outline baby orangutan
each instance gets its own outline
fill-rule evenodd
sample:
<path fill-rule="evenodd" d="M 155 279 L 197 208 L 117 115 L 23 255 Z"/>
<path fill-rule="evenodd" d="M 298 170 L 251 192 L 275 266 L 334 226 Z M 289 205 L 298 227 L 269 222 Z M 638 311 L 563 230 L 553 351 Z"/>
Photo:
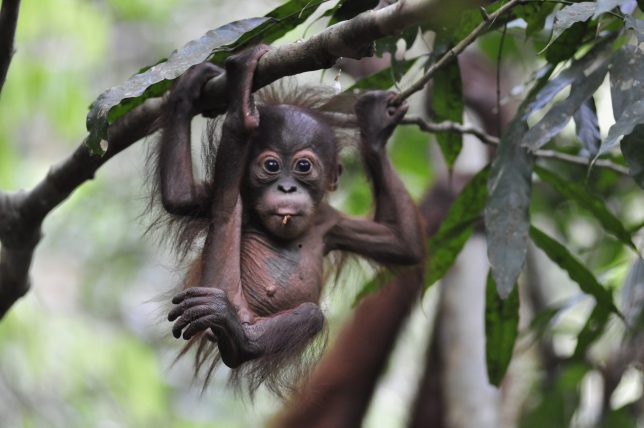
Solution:
<path fill-rule="evenodd" d="M 331 207 L 324 198 L 327 192 L 335 189 L 340 171 L 335 133 L 323 115 L 317 111 L 294 105 L 255 105 L 252 88 L 255 66 L 268 47 L 260 45 L 233 56 L 226 62 L 228 108 L 217 150 L 212 183 L 194 181 L 191 158 L 190 125 L 193 116 L 202 112 L 198 100 L 203 85 L 221 71 L 208 62 L 193 67 L 182 76 L 171 93 L 165 108 L 158 167 L 163 208 L 170 214 L 200 219 L 209 225 L 201 259 L 186 288 L 172 299 L 174 306 L 167 318 L 175 323 L 172 330 L 175 337 L 200 342 L 197 357 L 198 367 L 205 361 L 204 349 L 220 358 L 229 367 L 244 371 L 252 390 L 266 380 L 278 392 L 283 385 L 275 371 L 297 362 L 300 354 L 324 326 L 324 316 L 318 305 L 323 284 L 323 258 L 331 252 L 338 250 L 354 253 L 386 265 L 414 265 L 424 256 L 423 236 L 416 208 L 389 160 L 385 148 L 388 139 L 408 108 L 391 104 L 394 93 L 370 92 L 360 98 L 355 107 L 360 130 L 360 150 L 373 186 L 375 213 L 373 220 L 349 218 Z"/>

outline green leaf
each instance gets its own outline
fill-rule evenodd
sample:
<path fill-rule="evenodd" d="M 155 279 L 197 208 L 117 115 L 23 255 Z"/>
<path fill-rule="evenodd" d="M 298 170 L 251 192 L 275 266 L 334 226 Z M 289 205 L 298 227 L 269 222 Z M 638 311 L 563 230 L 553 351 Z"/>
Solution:
<path fill-rule="evenodd" d="M 236 43 L 237 47 L 253 38 L 259 38 L 263 43 L 270 44 L 280 38 L 303 22 L 317 10 L 320 5 L 329 0 L 289 0 L 271 11 L 264 16 L 271 19 L 270 24 L 266 24 L 254 34 L 245 34 L 242 43 Z"/>
<path fill-rule="evenodd" d="M 591 313 L 584 326 L 578 335 L 577 342 L 573 357 L 578 359 L 583 360 L 588 349 L 603 333 L 607 324 L 610 313 L 609 309 L 603 305 L 596 305 Z"/>
<path fill-rule="evenodd" d="M 535 166 L 535 171 L 541 179 L 549 184 L 556 190 L 568 199 L 573 200 L 582 208 L 591 213 L 600 223 L 605 230 L 614 236 L 626 245 L 637 251 L 636 247 L 632 240 L 631 234 L 627 230 L 620 220 L 613 214 L 609 210 L 601 197 L 591 193 L 586 186 L 577 183 L 569 180 L 565 180 L 554 173 L 553 172 L 539 166 Z"/>
<path fill-rule="evenodd" d="M 634 31 L 639 43 L 644 43 L 644 21 L 637 19 L 630 15 L 625 15 L 625 28 L 629 29 Z"/>
<path fill-rule="evenodd" d="M 634 329 L 641 329 L 644 325 L 644 259 L 638 257 L 634 262 L 630 268 L 628 274 L 621 292 L 622 310 L 627 325 Z"/>
<path fill-rule="evenodd" d="M 613 65 L 610 72 L 611 94 L 614 116 L 617 122 L 609 129 L 607 138 L 601 145 L 598 156 L 607 152 L 615 147 L 622 136 L 631 134 L 637 125 L 644 124 L 644 83 L 640 79 L 644 74 L 644 51 L 634 46 L 627 45 L 622 47 L 614 56 Z"/>
<path fill-rule="evenodd" d="M 519 314 L 519 297 L 518 288 L 514 287 L 512 291 L 506 299 L 501 299 L 496 290 L 496 286 L 490 271 L 487 277 L 485 317 L 486 345 L 486 358 L 488 377 L 491 384 L 499 386 L 509 366 L 518 332 Z"/>
<path fill-rule="evenodd" d="M 601 134 L 599 126 L 594 97 L 591 96 L 581 104 L 580 108 L 574 113 L 573 117 L 576 127 L 576 134 L 578 138 L 588 155 L 593 156 L 597 153 L 601 142 Z M 573 84 L 573 90 L 575 90 Z"/>
<path fill-rule="evenodd" d="M 446 120 L 462 124 L 464 107 L 463 98 L 461 76 L 458 61 L 453 61 L 446 66 L 438 70 L 434 77 L 433 82 L 431 100 L 431 104 L 434 115 L 434 119 L 438 122 Z M 444 133 L 439 133 L 435 136 L 449 168 L 452 167 L 462 148 L 462 134 L 457 132 L 448 132 Z"/>
<path fill-rule="evenodd" d="M 137 74 L 131 77 L 122 84 L 111 88 L 102 93 L 91 105 L 86 122 L 90 135 L 86 143 L 93 153 L 102 155 L 103 151 L 100 147 L 100 140 L 106 138 L 108 125 L 112 123 L 129 111 L 149 98 L 162 95 L 170 86 L 171 82 L 193 65 L 205 61 L 212 53 L 216 49 L 231 45 L 243 35 L 269 21 L 269 18 L 252 18 L 227 24 L 214 30 L 210 31 L 200 38 L 190 42 L 180 49 L 172 53 L 167 60 L 147 69 L 142 73 Z"/>
<path fill-rule="evenodd" d="M 489 196 L 484 216 L 488 249 L 488 256 L 499 294 L 504 298 L 509 295 L 524 265 L 527 252 L 529 225 L 529 207 L 531 196 L 531 179 L 534 157 L 520 144 L 527 129 L 527 125 L 520 111 L 509 125 L 501 140 L 499 148 L 493 162 L 488 187 Z"/>
<path fill-rule="evenodd" d="M 551 44 L 561 36 L 564 32 L 572 27 L 576 24 L 585 22 L 591 18 L 595 12 L 596 6 L 596 2 L 580 2 L 565 7 L 557 12 L 554 17 L 553 30 L 551 38 L 549 43 L 544 50 L 549 48 Z"/>
<path fill-rule="evenodd" d="M 587 23 L 583 22 L 579 22 L 574 24 L 569 28 L 564 31 L 562 35 L 555 40 L 550 42 L 542 51 L 546 50 L 545 58 L 549 63 L 554 64 L 570 59 L 578 50 L 580 45 L 581 45 L 585 35 L 589 30 Z"/>
<path fill-rule="evenodd" d="M 547 81 L 534 97 L 533 101 L 531 101 L 525 109 L 527 117 L 547 104 L 562 90 L 574 82 L 584 80 L 587 70 L 592 67 L 595 62 L 610 52 L 610 48 L 609 39 L 604 39 L 598 43 L 587 53 L 581 58 L 572 62 L 570 66 L 562 71 L 555 77 Z"/>
<path fill-rule="evenodd" d="M 173 81 L 185 72 L 189 67 L 207 60 L 222 65 L 223 61 L 230 53 L 253 40 L 260 40 L 266 43 L 271 43 L 282 36 L 308 18 L 325 0 L 290 0 L 267 14 L 265 17 L 247 19 L 230 23 L 208 32 L 200 38 L 192 41 L 172 53 L 166 61 L 159 62 L 154 66 L 144 68 L 144 72 L 134 75 L 121 85 L 108 89 L 99 96 L 90 107 L 86 122 L 90 134 L 86 142 L 91 151 L 96 154 L 103 154 L 99 141 L 106 139 L 108 126 L 147 99 L 160 96 L 171 87 Z"/>
<path fill-rule="evenodd" d="M 579 285 L 580 289 L 585 293 L 594 297 L 598 306 L 602 306 L 615 313 L 619 313 L 613 302 L 611 293 L 599 283 L 593 274 L 562 245 L 558 242 L 534 226 L 530 226 L 530 236 L 535 244 L 544 251 L 545 254 L 562 269 L 567 272 L 570 278 Z"/>
<path fill-rule="evenodd" d="M 436 233 L 428 241 L 428 251 L 429 255 L 426 269 L 425 290 L 445 275 L 456 259 L 466 242 L 472 234 L 480 218 L 487 196 L 487 184 L 490 168 L 486 167 L 475 175 L 462 190 L 451 206 L 445 218 Z"/>
<path fill-rule="evenodd" d="M 640 187 L 644 188 L 644 125 L 637 125 L 630 134 L 623 137 L 620 144 L 621 151 L 624 157 L 625 162 L 629 167 L 629 173 Z"/>
<path fill-rule="evenodd" d="M 381 70 L 366 77 L 360 80 L 347 89 L 345 92 L 350 92 L 361 89 L 389 89 L 397 84 L 397 80 L 392 68 L 388 66 L 388 68 Z M 403 72 L 403 76 L 410 69 L 419 58 L 418 57 L 412 59 L 400 61 Z"/>
<path fill-rule="evenodd" d="M 613 126 L 609 129 L 607 137 L 602 144 L 597 157 L 613 149 L 619 142 L 622 136 L 631 134 L 637 125 L 644 123 L 644 99 L 641 99 L 630 105 L 630 107 L 625 110 Z"/>
<path fill-rule="evenodd" d="M 577 80 L 571 89 L 569 96 L 564 100 L 554 105 L 539 122 L 534 125 L 524 136 L 523 144 L 528 147 L 533 151 L 537 150 L 548 142 L 561 131 L 586 100 L 591 97 L 604 80 L 605 76 L 609 69 L 610 61 L 607 60 L 589 75 L 581 80 Z"/>
<path fill-rule="evenodd" d="M 644 67 L 644 52 L 636 46 L 628 45 L 624 45 L 613 55 L 613 66 L 610 71 L 610 78 L 611 100 L 614 120 L 618 120 L 626 110 L 632 108 L 631 106 L 644 97 Z"/>

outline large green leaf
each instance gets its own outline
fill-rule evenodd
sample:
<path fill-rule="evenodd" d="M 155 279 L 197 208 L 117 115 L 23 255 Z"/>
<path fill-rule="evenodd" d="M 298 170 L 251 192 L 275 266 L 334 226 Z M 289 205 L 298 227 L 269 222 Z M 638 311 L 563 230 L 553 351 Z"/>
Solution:
<path fill-rule="evenodd" d="M 209 60 L 222 65 L 224 59 L 234 50 L 254 40 L 260 40 L 266 43 L 270 43 L 282 36 L 309 17 L 325 0 L 291 0 L 270 12 L 264 17 L 247 19 L 230 23 L 208 32 L 200 38 L 192 41 L 172 53 L 168 58 L 150 67 L 145 68 L 122 84 L 111 88 L 102 93 L 91 105 L 86 122 L 90 134 L 86 142 L 92 152 L 102 154 L 100 140 L 107 138 L 107 129 L 109 125 L 149 98 L 160 96 L 171 87 L 172 82 L 193 65 Z"/>
<path fill-rule="evenodd" d="M 498 386 L 504 377 L 510 362 L 518 332 L 519 314 L 519 298 L 518 287 L 514 288 L 507 298 L 503 300 L 498 294 L 491 272 L 487 275 L 485 318 L 486 344 L 486 358 L 488 377 L 491 384 Z"/>
<path fill-rule="evenodd" d="M 486 167 L 474 176 L 463 189 L 452 204 L 438 231 L 429 239 L 428 246 L 429 255 L 426 270 L 425 288 L 428 288 L 445 275 L 456 259 L 466 242 L 472 234 L 477 223 L 480 219 L 481 212 L 484 207 L 487 196 L 487 182 L 490 169 Z"/>
<path fill-rule="evenodd" d="M 609 40 L 605 39 L 596 44 L 592 49 L 581 58 L 572 62 L 570 66 L 562 71 L 555 77 L 548 80 L 536 94 L 525 110 L 527 116 L 542 108 L 547 104 L 562 90 L 574 82 L 584 80 L 586 71 L 598 60 L 610 52 L 610 47 Z"/>
<path fill-rule="evenodd" d="M 567 272 L 571 279 L 577 283 L 582 291 L 594 297 L 598 306 L 602 306 L 615 313 L 619 313 L 613 302 L 612 296 L 610 292 L 598 282 L 594 275 L 562 245 L 558 242 L 534 226 L 530 226 L 530 236 L 535 244 L 544 251 L 547 256 L 561 268 Z"/>
<path fill-rule="evenodd" d="M 618 120 L 626 110 L 630 109 L 632 105 L 644 97 L 644 82 L 639 81 L 638 77 L 644 76 L 644 52 L 636 46 L 630 45 L 624 45 L 613 55 L 613 66 L 610 71 L 610 78 L 611 100 L 614 120 Z"/>
<path fill-rule="evenodd" d="M 642 150 L 637 148 L 638 142 L 642 140 L 641 131 L 637 126 L 644 123 L 644 85 L 638 77 L 644 76 L 644 52 L 636 46 L 625 45 L 614 55 L 613 64 L 610 73 L 611 97 L 613 112 L 616 122 L 609 130 L 606 140 L 602 143 L 598 155 L 605 153 L 615 147 L 622 136 L 634 134 L 630 139 L 625 139 L 623 150 L 627 161 L 631 167 L 631 173 L 641 185 L 643 170 L 641 154 Z"/>
<path fill-rule="evenodd" d="M 527 108 L 545 86 L 553 71 L 553 67 L 548 67 L 543 72 L 520 107 L 503 135 L 495 158 L 493 162 L 488 185 L 488 199 L 484 214 L 489 261 L 498 292 L 504 298 L 509 295 L 524 265 L 527 253 L 529 229 L 529 208 L 532 192 L 532 172 L 535 158 L 522 144 L 522 140 L 527 130 L 526 115 Z"/>
<path fill-rule="evenodd" d="M 522 114 L 519 112 L 502 137 L 498 151 L 493 163 L 488 185 L 489 196 L 484 215 L 488 250 L 488 256 L 499 294 L 504 298 L 508 296 L 522 269 L 526 259 L 529 227 L 529 207 L 531 196 L 531 178 L 534 158 L 521 143 L 527 128 L 526 122 L 521 118 Z"/>
<path fill-rule="evenodd" d="M 535 151 L 547 143 L 562 130 L 586 100 L 588 100 L 602 83 L 609 68 L 610 61 L 606 60 L 595 70 L 587 76 L 584 76 L 582 80 L 576 80 L 568 97 L 564 100 L 554 105 L 539 122 L 534 125 L 524 136 L 523 144 L 530 148 L 530 150 Z"/>
<path fill-rule="evenodd" d="M 590 192 L 588 188 L 575 182 L 561 178 L 551 171 L 539 166 L 535 166 L 535 171 L 539 176 L 543 180 L 549 184 L 569 200 L 574 200 L 579 206 L 588 211 L 598 220 L 604 229 L 625 244 L 637 251 L 636 247 L 632 240 L 631 234 L 627 230 L 620 220 L 608 209 L 602 198 Z"/>
<path fill-rule="evenodd" d="M 122 84 L 111 88 L 102 93 L 91 105 L 86 122 L 90 135 L 86 143 L 93 152 L 101 155 L 100 140 L 106 138 L 108 126 L 123 115 L 149 98 L 162 95 L 171 85 L 173 80 L 177 78 L 191 66 L 204 61 L 210 57 L 215 50 L 231 45 L 243 35 L 270 21 L 270 18 L 252 18 L 230 23 L 209 32 L 200 38 L 192 41 L 172 53 L 169 58 L 131 77 Z"/>
<path fill-rule="evenodd" d="M 434 115 L 434 119 L 438 122 L 446 120 L 462 124 L 464 107 L 460 69 L 458 61 L 452 61 L 447 66 L 440 68 L 434 76 L 431 97 L 431 104 Z M 436 138 L 448 166 L 451 169 L 462 148 L 462 134 L 457 132 L 436 133 Z"/>

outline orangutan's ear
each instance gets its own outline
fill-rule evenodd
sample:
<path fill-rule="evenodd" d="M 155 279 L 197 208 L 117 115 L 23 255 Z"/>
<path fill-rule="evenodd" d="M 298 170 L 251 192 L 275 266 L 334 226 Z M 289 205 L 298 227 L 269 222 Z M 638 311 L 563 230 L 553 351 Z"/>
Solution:
<path fill-rule="evenodd" d="M 337 169 L 329 181 L 328 191 L 334 191 L 337 189 L 338 185 L 339 178 L 342 173 L 342 166 L 339 162 L 337 165 Z"/>

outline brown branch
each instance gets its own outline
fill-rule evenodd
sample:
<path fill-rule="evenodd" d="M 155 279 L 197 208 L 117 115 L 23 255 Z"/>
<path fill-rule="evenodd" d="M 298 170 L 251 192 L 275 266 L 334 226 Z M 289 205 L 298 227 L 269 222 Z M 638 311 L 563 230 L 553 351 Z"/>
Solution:
<path fill-rule="evenodd" d="M 39 240 L 41 224 L 47 214 L 70 195 L 77 187 L 93 177 L 96 170 L 115 155 L 143 137 L 159 129 L 158 119 L 164 99 L 154 98 L 137 107 L 111 125 L 108 130 L 108 148 L 103 157 L 93 157 L 82 143 L 71 156 L 52 168 L 44 179 L 33 190 L 12 194 L 0 192 L 0 242 L 2 246 L 0 257 L 0 318 L 30 288 L 28 275 L 33 252 Z M 439 8 L 439 2 L 430 0 L 403 0 L 378 10 L 365 12 L 352 19 L 334 25 L 305 41 L 293 43 L 273 49 L 261 58 L 257 68 L 254 84 L 255 90 L 282 77 L 332 66 L 339 56 L 358 58 L 371 54 L 371 42 L 383 36 L 397 33 L 405 28 L 424 22 L 432 23 Z M 213 79 L 207 84 L 202 94 L 204 104 L 209 110 L 224 111 L 226 106 L 224 92 L 226 85 L 225 73 Z M 17 1 L 4 0 L 3 7 Z"/>
<path fill-rule="evenodd" d="M 454 122 L 446 121 L 438 123 L 431 123 L 419 117 L 409 116 L 403 119 L 401 123 L 417 125 L 422 130 L 429 133 L 444 132 L 455 132 L 473 135 L 485 144 L 494 145 L 498 145 L 500 142 L 499 138 L 490 135 L 474 127 Z M 538 150 L 533 153 L 536 157 L 556 160 L 579 165 L 590 166 L 591 159 L 582 156 L 578 156 L 551 150 Z M 601 159 L 595 162 L 593 166 L 609 169 L 623 175 L 629 175 L 629 171 L 627 167 L 620 165 L 609 160 Z"/>
<path fill-rule="evenodd" d="M 20 4 L 20 0 L 3 0 L 0 12 L 0 94 L 5 82 L 10 63 L 14 53 L 14 40 Z"/>
<path fill-rule="evenodd" d="M 454 132 L 473 135 L 479 139 L 482 143 L 493 145 L 498 145 L 500 141 L 497 137 L 490 135 L 479 129 L 474 127 L 454 122 L 446 121 L 438 123 L 431 123 L 420 117 L 412 116 L 406 116 L 400 123 L 416 125 L 423 131 L 430 133 Z"/>

